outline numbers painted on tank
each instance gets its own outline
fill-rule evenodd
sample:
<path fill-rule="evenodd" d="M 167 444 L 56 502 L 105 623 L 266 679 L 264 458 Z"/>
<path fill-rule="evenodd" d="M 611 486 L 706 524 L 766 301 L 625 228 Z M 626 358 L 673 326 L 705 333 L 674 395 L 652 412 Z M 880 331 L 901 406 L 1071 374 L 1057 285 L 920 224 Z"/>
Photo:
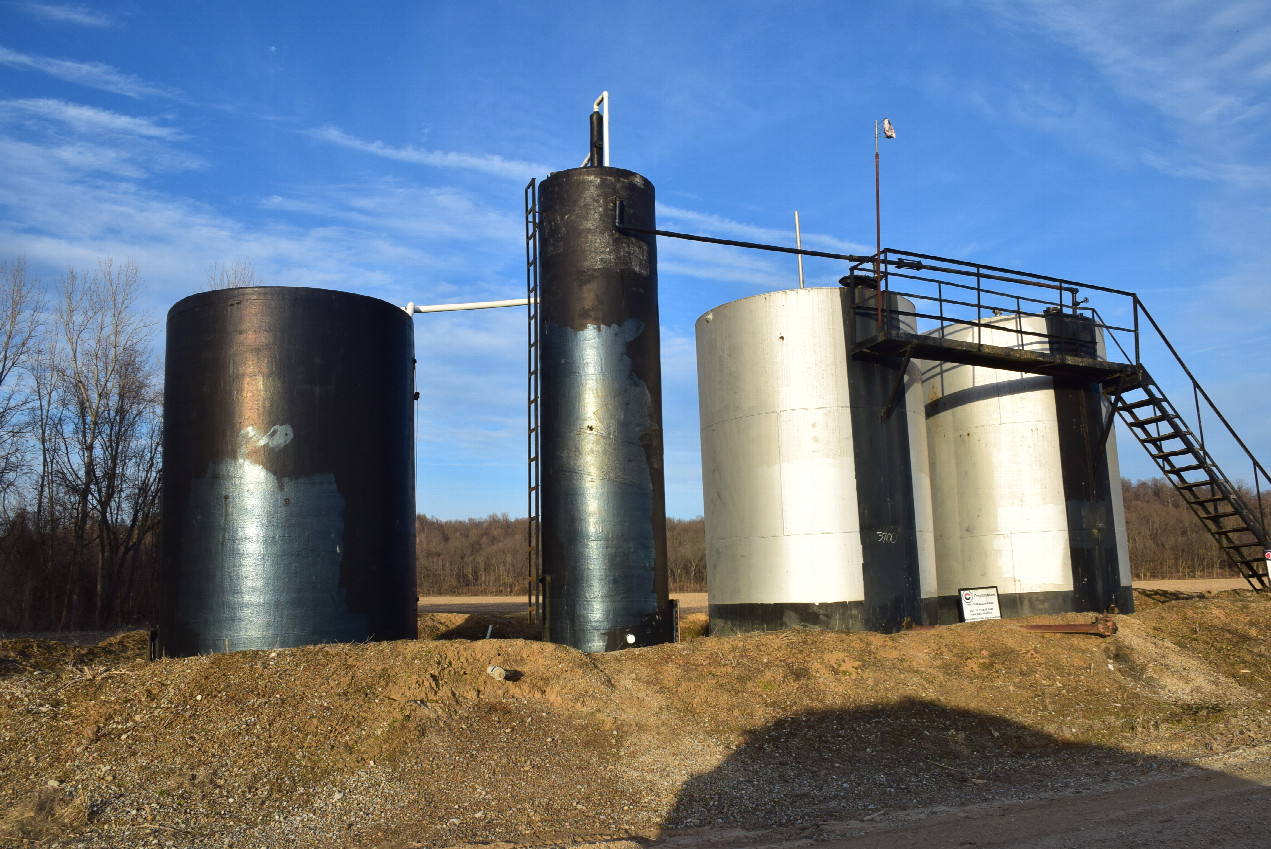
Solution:
<path fill-rule="evenodd" d="M 880 543 L 893 544 L 897 541 L 897 533 L 892 531 L 877 530 L 876 532 L 876 541 Z"/>

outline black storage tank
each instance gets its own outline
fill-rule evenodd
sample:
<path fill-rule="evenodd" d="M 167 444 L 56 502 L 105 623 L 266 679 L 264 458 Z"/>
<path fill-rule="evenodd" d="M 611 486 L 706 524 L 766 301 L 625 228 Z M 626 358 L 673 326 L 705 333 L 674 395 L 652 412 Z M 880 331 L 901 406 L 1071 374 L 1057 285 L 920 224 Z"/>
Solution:
<path fill-rule="evenodd" d="M 626 225 L 654 230 L 654 186 L 638 173 L 611 167 L 584 167 L 551 174 L 540 186 L 541 400 L 542 545 L 549 639 L 591 653 L 673 640 L 667 577 L 658 301 L 655 237 L 623 233 L 615 227 L 615 204 L 622 202 Z"/>
<path fill-rule="evenodd" d="M 166 346 L 162 549 L 164 600 L 159 637 L 159 653 L 168 656 L 337 642 L 416 637 L 415 528 L 413 449 L 413 324 L 404 310 L 371 297 L 313 288 L 257 287 L 204 292 L 181 300 L 168 313 Z"/>

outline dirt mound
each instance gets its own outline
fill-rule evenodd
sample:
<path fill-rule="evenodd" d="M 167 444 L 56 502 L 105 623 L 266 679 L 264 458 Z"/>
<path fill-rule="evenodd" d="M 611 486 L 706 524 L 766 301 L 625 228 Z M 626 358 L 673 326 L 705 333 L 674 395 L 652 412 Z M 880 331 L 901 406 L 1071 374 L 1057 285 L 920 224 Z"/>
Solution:
<path fill-rule="evenodd" d="M 1114 638 L 1025 632 L 1014 622 L 983 622 L 891 635 L 803 630 L 714 638 L 595 656 L 522 638 L 535 630 L 523 619 L 450 613 L 424 614 L 419 641 L 321 646 L 146 662 L 147 635 L 138 631 L 88 647 L 34 640 L 0 641 L 0 842 L 37 845 L 310 846 L 528 845 L 655 838 L 698 827 L 815 829 L 812 837 L 834 836 L 834 823 L 866 821 L 887 812 L 1075 791 L 1191 767 L 1186 759 L 1267 743 L 1265 702 L 1271 693 L 1271 604 L 1247 591 L 1207 597 L 1143 597 L 1139 615 L 1116 617 L 1121 631 Z M 683 618 L 685 636 L 703 632 L 703 613 Z M 1062 616 L 1033 621 L 1089 621 L 1090 617 Z"/>

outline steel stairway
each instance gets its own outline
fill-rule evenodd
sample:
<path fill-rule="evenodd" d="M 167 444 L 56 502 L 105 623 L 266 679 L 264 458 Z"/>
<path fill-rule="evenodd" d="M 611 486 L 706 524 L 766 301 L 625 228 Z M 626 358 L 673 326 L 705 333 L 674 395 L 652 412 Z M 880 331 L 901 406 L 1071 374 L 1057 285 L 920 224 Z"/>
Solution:
<path fill-rule="evenodd" d="M 877 263 L 886 269 L 879 287 L 914 303 L 908 310 L 889 305 L 870 307 L 878 312 L 873 334 L 853 339 L 853 357 L 900 356 L 975 365 L 1100 383 L 1111 404 L 1101 443 L 1105 445 L 1118 416 L 1184 500 L 1236 570 L 1256 592 L 1271 590 L 1271 542 L 1263 499 L 1271 477 L 1231 426 L 1135 293 L 906 251 L 886 250 Z M 1009 348 L 944 338 L 939 334 L 905 332 L 888 313 L 917 322 L 925 320 L 941 327 L 955 321 L 971 327 L 1014 315 L 1087 315 L 1104 335 L 1108 351 L 1095 356 L 1066 354 L 1071 340 L 1046 334 L 1021 335 L 1020 344 Z M 1195 398 L 1194 430 L 1143 366 L 1142 349 L 1149 345 L 1169 353 L 1161 359 L 1173 379 L 1191 387 Z M 1247 457 L 1252 467 L 1252 492 L 1238 488 L 1219 466 L 1206 440 L 1202 411 L 1222 426 L 1213 428 L 1231 458 Z M 1121 326 L 1105 321 L 1089 298 L 1098 298 L 1102 307 L 1122 317 Z M 867 272 L 873 256 L 852 266 L 854 274 Z M 848 276 L 839 282 L 854 289 L 862 278 Z M 903 291 L 892 287 L 893 280 L 906 287 Z M 866 278 L 865 286 L 879 285 Z"/>
<path fill-rule="evenodd" d="M 1204 448 L 1203 439 L 1194 434 L 1178 411 L 1144 369 L 1140 368 L 1137 381 L 1112 380 L 1106 391 L 1112 398 L 1114 409 L 1128 429 L 1145 448 L 1165 477 L 1176 489 L 1240 574 L 1255 591 L 1271 589 L 1267 573 L 1268 561 L 1264 552 L 1271 551 L 1271 537 L 1261 522 L 1259 512 L 1250 506 Z"/>
<path fill-rule="evenodd" d="M 856 320 L 848 322 L 852 358 L 904 357 L 989 367 L 1098 383 L 1113 405 L 1100 442 L 1105 445 L 1118 415 L 1215 540 L 1233 566 L 1255 591 L 1271 590 L 1271 540 L 1263 506 L 1263 491 L 1271 492 L 1271 475 L 1223 416 L 1136 293 L 1018 270 L 896 249 L 884 249 L 870 256 L 846 255 L 661 230 L 644 230 L 624 224 L 621 203 L 615 207 L 615 228 L 630 232 L 788 254 L 819 257 L 853 263 L 838 283 L 852 290 L 849 303 L 858 305 L 857 287 L 874 291 L 856 314 L 875 318 L 872 328 L 858 333 Z M 1009 347 L 948 338 L 931 330 L 956 324 L 980 328 L 1013 317 L 1053 315 L 1094 321 L 1108 348 L 1097 353 L 1071 353 L 1078 337 L 1066 334 L 1062 320 L 1057 333 L 1020 332 L 1019 344 Z M 1164 347 L 1195 394 L 1198 438 L 1141 363 L 1144 346 Z M 1201 400 L 1223 428 L 1215 428 L 1231 456 L 1251 461 L 1255 507 L 1228 478 L 1205 447 Z M 1100 308 L 1120 321 L 1114 324 L 1102 318 Z M 898 318 L 910 323 L 914 329 L 905 330 Z"/>

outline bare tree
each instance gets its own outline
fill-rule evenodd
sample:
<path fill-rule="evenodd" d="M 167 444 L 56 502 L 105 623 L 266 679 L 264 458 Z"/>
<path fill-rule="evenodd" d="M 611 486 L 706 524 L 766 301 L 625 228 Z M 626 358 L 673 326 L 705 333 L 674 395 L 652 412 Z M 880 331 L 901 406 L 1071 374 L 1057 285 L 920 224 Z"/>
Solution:
<path fill-rule="evenodd" d="M 209 266 L 204 286 L 204 291 L 260 286 L 265 284 L 258 277 L 251 261 L 245 258 L 233 262 L 228 265 L 221 262 L 214 262 Z"/>
<path fill-rule="evenodd" d="M 137 308 L 140 286 L 138 268 L 131 260 L 119 266 L 106 259 L 89 278 L 71 269 L 63 277 L 56 320 L 59 354 L 53 364 L 54 390 L 50 412 L 61 426 L 51 430 L 54 480 L 61 497 L 60 513 L 69 524 L 69 570 L 61 617 L 63 627 L 79 625 L 82 567 L 95 560 L 92 620 L 99 626 L 105 621 L 108 587 L 126 568 L 127 559 L 153 519 L 159 460 L 157 422 L 157 381 L 146 357 L 154 329 Z"/>
<path fill-rule="evenodd" d="M 9 516 L 10 496 L 25 465 L 25 439 L 29 424 L 27 413 L 31 400 L 29 391 L 21 379 L 34 353 L 43 303 L 38 281 L 27 278 L 25 259 L 19 258 L 12 263 L 0 263 L 0 515 Z"/>

